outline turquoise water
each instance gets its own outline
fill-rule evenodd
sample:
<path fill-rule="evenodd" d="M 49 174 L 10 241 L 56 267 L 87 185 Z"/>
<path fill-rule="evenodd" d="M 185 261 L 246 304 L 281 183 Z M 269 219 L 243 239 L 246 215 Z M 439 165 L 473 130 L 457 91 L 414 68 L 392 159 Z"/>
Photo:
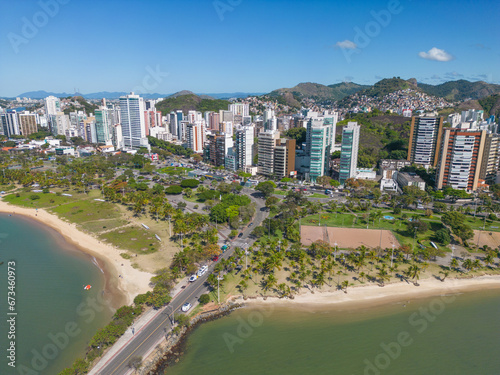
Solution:
<path fill-rule="evenodd" d="M 199 374 L 209 375 L 214 374 L 316 374 L 369 375 L 389 374 L 398 375 L 448 374 L 459 375 L 465 374 L 478 375 L 500 374 L 500 290 L 463 294 L 443 299 L 439 297 L 393 303 L 376 308 L 339 310 L 333 307 L 307 311 L 287 308 L 270 310 L 261 308 L 247 308 L 238 310 L 228 317 L 202 325 L 190 336 L 180 362 L 165 371 L 168 375 Z"/>
<path fill-rule="evenodd" d="M 109 321 L 112 312 L 106 301 L 107 295 L 103 294 L 104 276 L 100 268 L 92 262 L 92 258 L 78 251 L 53 230 L 25 218 L 0 214 L 0 261 L 4 262 L 0 267 L 0 346 L 2 354 L 0 358 L 0 374 L 55 374 L 84 354 L 86 345 L 95 332 Z M 9 261 L 14 261 L 16 277 L 15 302 L 16 322 L 15 326 L 16 368 L 8 366 L 10 360 L 4 355 L 10 346 L 10 339 L 6 336 L 9 328 L 8 320 L 7 288 Z M 89 284 L 93 286 L 89 291 L 84 290 L 83 286 Z"/>

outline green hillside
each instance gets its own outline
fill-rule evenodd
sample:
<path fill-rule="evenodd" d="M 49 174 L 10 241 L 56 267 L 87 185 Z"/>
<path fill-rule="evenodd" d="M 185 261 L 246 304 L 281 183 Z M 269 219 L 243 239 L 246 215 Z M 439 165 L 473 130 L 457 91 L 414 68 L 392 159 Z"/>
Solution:
<path fill-rule="evenodd" d="M 372 97 L 382 97 L 393 92 L 410 88 L 417 89 L 412 80 L 404 80 L 398 77 L 383 79 L 375 84 L 371 87 L 361 92 L 363 94 Z"/>
<path fill-rule="evenodd" d="M 417 85 L 422 91 L 428 94 L 444 98 L 451 101 L 463 100 L 468 98 L 475 99 L 480 99 L 496 93 L 500 93 L 500 85 L 486 83 L 482 81 L 472 82 L 465 80 L 449 81 L 439 85 L 432 85 L 420 83 Z"/>
<path fill-rule="evenodd" d="M 479 103 L 484 110 L 486 115 L 495 115 L 497 118 L 500 117 L 500 94 L 496 94 L 480 99 L 479 98 Z"/>
<path fill-rule="evenodd" d="M 374 167 L 379 159 L 389 158 L 394 159 L 406 159 L 407 155 L 409 134 L 410 130 L 410 120 L 402 116 L 391 114 L 385 114 L 377 110 L 367 113 L 361 113 L 351 116 L 351 118 L 338 122 L 336 132 L 336 142 L 340 143 L 342 135 L 342 128 L 350 121 L 355 121 L 361 125 L 360 142 L 360 147 L 358 159 L 358 167 L 363 168 L 367 168 Z"/>
<path fill-rule="evenodd" d="M 195 94 L 187 94 L 174 97 L 169 97 L 156 104 L 156 109 L 162 112 L 162 115 L 166 115 L 172 111 L 181 110 L 185 113 L 191 110 L 201 111 L 199 112 L 212 111 L 227 110 L 230 103 L 228 101 L 219 99 L 209 99 L 201 98 Z"/>
<path fill-rule="evenodd" d="M 97 105 L 94 105 L 86 101 L 83 97 L 79 96 L 74 96 L 76 97 L 72 97 L 72 99 L 82 105 L 84 110 L 87 115 L 94 114 L 98 107 Z M 66 114 L 77 111 L 82 110 L 82 108 L 81 107 L 77 107 L 73 105 L 68 106 L 70 107 L 65 108 L 63 112 Z"/>
<path fill-rule="evenodd" d="M 291 88 L 283 88 L 275 90 L 268 94 L 267 96 L 276 98 L 282 96 L 286 93 L 292 93 L 296 100 L 300 100 L 302 98 L 309 98 L 321 101 L 322 100 L 339 100 L 353 93 L 364 89 L 370 86 L 359 85 L 355 83 L 347 82 L 340 83 L 327 86 L 316 83 L 306 82 L 308 83 L 301 83 Z"/>

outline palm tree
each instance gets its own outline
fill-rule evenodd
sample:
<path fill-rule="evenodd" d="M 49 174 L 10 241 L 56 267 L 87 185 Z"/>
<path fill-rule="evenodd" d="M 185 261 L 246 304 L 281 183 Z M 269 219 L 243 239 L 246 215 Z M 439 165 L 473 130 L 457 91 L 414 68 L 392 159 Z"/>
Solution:
<path fill-rule="evenodd" d="M 347 293 L 347 288 L 349 285 L 349 284 L 348 280 L 344 280 L 341 285 L 344 290 L 344 293 Z"/>
<path fill-rule="evenodd" d="M 412 267 L 411 265 L 410 268 L 408 270 L 411 278 L 416 280 L 417 281 L 413 283 L 417 286 L 419 285 L 418 282 L 420 274 L 420 269 L 415 263 Z"/>
<path fill-rule="evenodd" d="M 359 275 L 359 279 L 362 283 L 363 281 L 363 279 L 366 278 L 366 274 L 363 272 L 362 271 Z"/>
<path fill-rule="evenodd" d="M 383 286 L 385 285 L 385 281 L 387 281 L 391 278 L 388 275 L 386 270 L 384 269 L 386 268 L 380 268 L 379 273 L 378 271 L 378 276 L 381 282 L 382 287 Z"/>
<path fill-rule="evenodd" d="M 440 271 L 439 273 L 443 275 L 444 276 L 440 278 L 442 282 L 444 282 L 446 278 L 449 274 L 449 271 Z"/>
<path fill-rule="evenodd" d="M 494 262 L 494 260 L 492 254 L 488 254 L 483 260 L 483 261 L 487 267 L 493 268 L 491 266 Z"/>
<path fill-rule="evenodd" d="M 462 262 L 462 267 L 468 271 L 472 270 L 474 267 L 474 265 L 472 261 L 468 258 Z"/>
<path fill-rule="evenodd" d="M 459 266 L 459 264 L 456 258 L 453 258 L 451 261 L 450 266 L 453 268 L 457 269 Z"/>

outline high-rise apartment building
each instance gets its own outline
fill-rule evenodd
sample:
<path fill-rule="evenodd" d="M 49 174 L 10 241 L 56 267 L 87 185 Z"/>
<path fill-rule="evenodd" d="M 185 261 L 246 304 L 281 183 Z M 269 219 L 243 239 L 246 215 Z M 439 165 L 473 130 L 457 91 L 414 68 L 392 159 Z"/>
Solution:
<path fill-rule="evenodd" d="M 274 175 L 277 177 L 288 177 L 292 176 L 292 172 L 295 172 L 295 155 L 296 141 L 293 139 L 279 139 L 276 144 L 274 151 Z"/>
<path fill-rule="evenodd" d="M 309 178 L 314 182 L 318 177 L 329 174 L 329 164 L 335 133 L 335 124 L 331 118 L 321 117 L 313 117 L 308 120 L 306 134 L 306 154 L 310 155 L 309 172 Z"/>
<path fill-rule="evenodd" d="M 187 147 L 191 149 L 196 153 L 203 153 L 203 121 L 196 121 L 187 125 Z"/>
<path fill-rule="evenodd" d="M 145 122 L 144 121 L 144 114 L 145 108 L 143 98 L 138 95 L 132 94 L 120 97 L 120 107 L 122 131 L 124 144 L 124 147 L 135 147 L 135 148 L 143 146 L 147 143 Z"/>
<path fill-rule="evenodd" d="M 59 112 L 61 112 L 61 107 L 60 100 L 56 97 L 52 96 L 48 96 L 50 97 L 45 98 L 45 114 L 48 115 L 55 115 Z"/>
<path fill-rule="evenodd" d="M 276 145 L 280 138 L 280 133 L 277 131 L 265 131 L 258 134 L 258 173 L 268 176 L 272 176 L 274 173 L 274 150 Z"/>
<path fill-rule="evenodd" d="M 355 176 L 356 171 L 359 147 L 360 127 L 356 122 L 349 122 L 342 130 L 342 135 L 341 154 L 339 172 L 339 180 L 341 184 L 344 184 L 347 179 Z"/>
<path fill-rule="evenodd" d="M 249 116 L 249 104 L 245 103 L 234 103 L 229 105 L 229 111 L 231 111 L 232 112 L 234 116 L 239 116 L 243 117 L 245 116 Z"/>
<path fill-rule="evenodd" d="M 443 126 L 443 117 L 417 117 L 413 116 L 411 122 L 411 128 L 410 133 L 408 155 L 407 159 L 412 163 L 418 164 L 427 167 L 436 167 L 439 155 L 439 147 L 441 143 L 441 139 Z"/>
<path fill-rule="evenodd" d="M 220 119 L 220 114 L 215 112 L 210 112 L 208 116 L 208 128 L 211 130 L 217 130 L 219 129 Z"/>
<path fill-rule="evenodd" d="M 19 135 L 20 133 L 19 123 L 17 114 L 15 110 L 9 110 L 5 113 L 2 113 L 0 116 L 1 124 L 4 136 L 11 137 L 14 135 Z"/>
<path fill-rule="evenodd" d="M 499 170 L 500 158 L 500 134 L 496 133 L 488 132 L 486 136 L 480 174 L 479 178 L 485 181 L 487 185 L 495 184 Z"/>
<path fill-rule="evenodd" d="M 108 115 L 108 110 L 102 107 L 95 111 L 95 123 L 96 139 L 97 143 L 106 144 L 111 144 L 113 137 L 113 127 L 111 123 L 110 119 Z"/>
<path fill-rule="evenodd" d="M 31 114 L 27 111 L 23 112 L 25 113 L 20 113 L 18 114 L 19 130 L 21 135 L 26 136 L 37 132 L 36 115 L 37 114 Z"/>
<path fill-rule="evenodd" d="M 436 173 L 436 187 L 439 189 L 450 186 L 455 189 L 471 191 L 476 191 L 480 181 L 480 175 L 484 154 L 487 132 L 486 130 L 466 130 L 455 128 L 446 128 L 443 132 L 439 158 Z"/>
<path fill-rule="evenodd" d="M 236 131 L 235 149 L 236 159 L 236 170 L 243 170 L 247 166 L 251 166 L 253 162 L 254 131 L 253 126 L 244 126 Z"/>

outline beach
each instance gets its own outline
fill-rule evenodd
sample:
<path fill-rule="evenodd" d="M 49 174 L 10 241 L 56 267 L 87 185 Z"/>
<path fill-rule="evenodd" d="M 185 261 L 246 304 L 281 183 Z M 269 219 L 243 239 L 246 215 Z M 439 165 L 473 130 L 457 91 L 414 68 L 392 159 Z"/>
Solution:
<path fill-rule="evenodd" d="M 7 214 L 20 215 L 52 228 L 63 236 L 65 240 L 74 245 L 81 251 L 95 258 L 97 264 L 105 274 L 106 282 L 106 287 L 113 296 L 112 303 L 113 307 L 118 307 L 125 304 L 131 304 L 134 298 L 137 294 L 144 293 L 151 289 L 149 285 L 150 280 L 153 274 L 141 271 L 132 267 L 130 260 L 124 259 L 119 255 L 123 251 L 79 230 L 75 224 L 67 222 L 52 214 L 42 209 L 33 209 L 14 206 L 0 200 L 0 211 Z"/>
<path fill-rule="evenodd" d="M 413 299 L 475 291 L 500 288 L 500 275 L 487 275 L 471 278 L 464 278 L 458 279 L 448 278 L 443 282 L 436 279 L 430 279 L 420 280 L 417 287 L 411 282 L 399 282 L 387 283 L 383 288 L 377 284 L 371 284 L 347 288 L 347 294 L 343 291 L 329 292 L 325 292 L 315 291 L 314 294 L 309 291 L 294 296 L 294 299 L 290 299 L 270 297 L 249 298 L 244 300 L 240 297 L 237 301 L 247 304 L 276 304 L 292 306 L 297 306 L 297 308 L 318 307 L 322 305 L 327 305 L 330 307 L 337 305 L 341 308 L 347 306 L 356 305 L 362 307 L 368 307 L 381 305 L 393 302 L 399 302 L 404 303 Z"/>

